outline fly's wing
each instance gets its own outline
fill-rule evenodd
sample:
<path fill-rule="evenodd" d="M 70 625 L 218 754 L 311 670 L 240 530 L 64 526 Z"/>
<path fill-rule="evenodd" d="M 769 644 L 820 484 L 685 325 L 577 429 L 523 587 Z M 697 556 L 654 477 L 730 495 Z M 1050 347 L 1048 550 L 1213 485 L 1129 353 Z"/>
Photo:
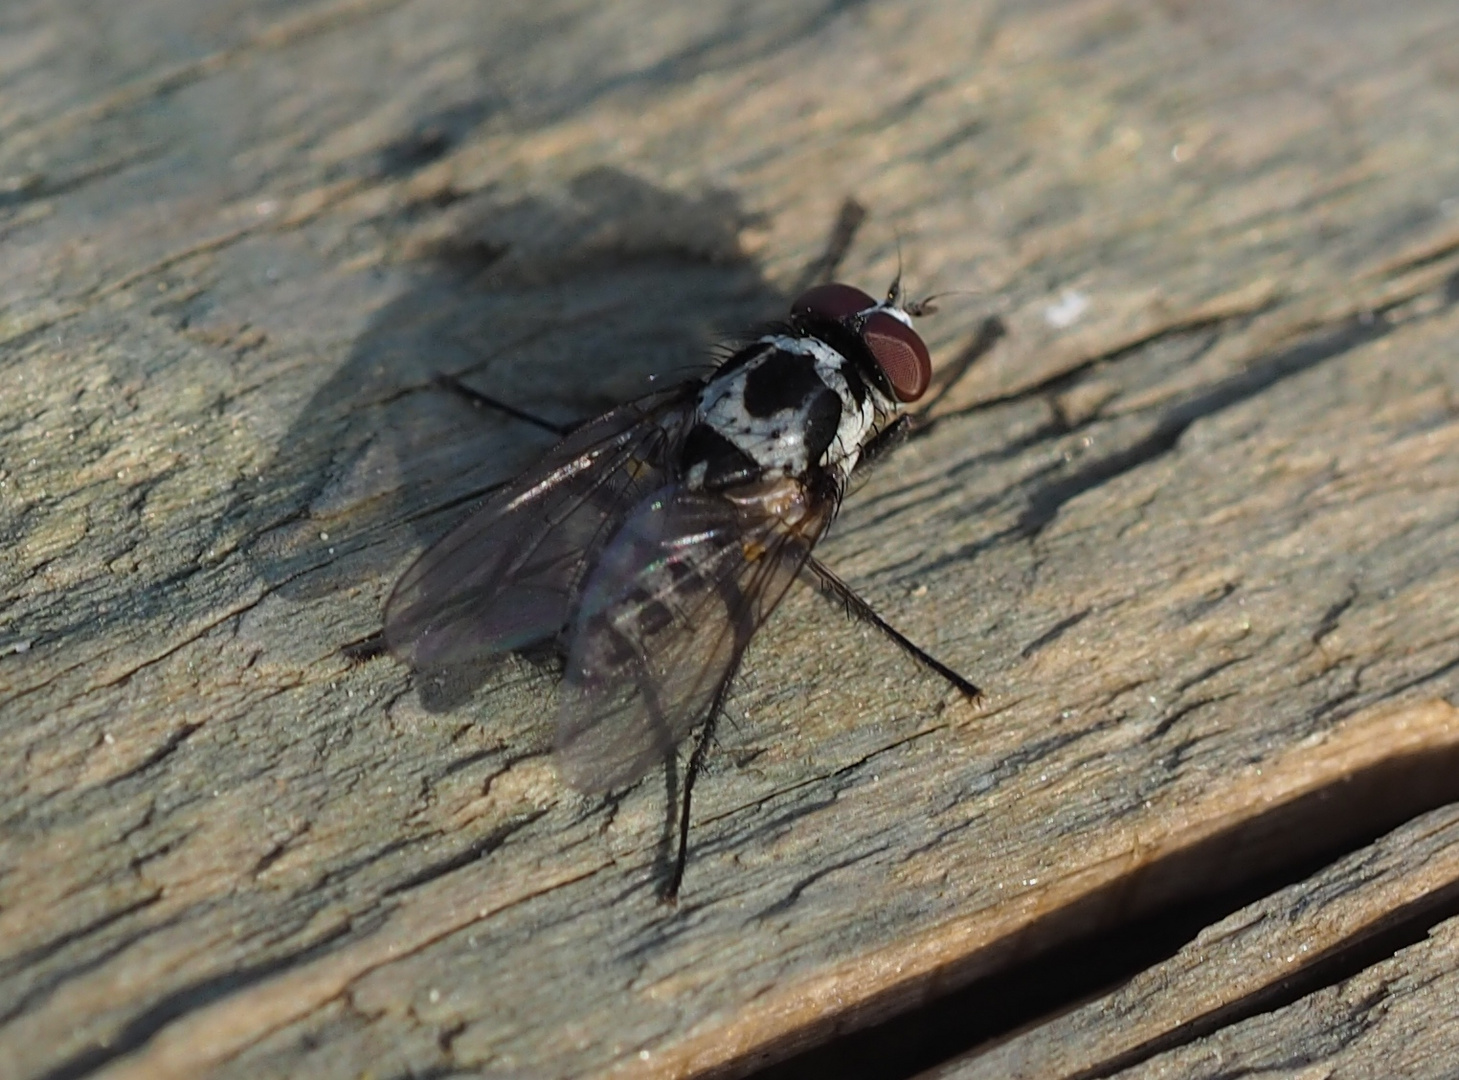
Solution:
<path fill-rule="evenodd" d="M 676 744 L 715 707 L 752 635 L 781 599 L 830 519 L 829 508 L 807 507 L 798 481 L 775 481 L 796 505 L 796 514 L 783 515 L 785 498 L 748 503 L 670 486 L 646 498 L 626 520 L 601 555 L 582 592 L 572 626 L 556 746 L 558 769 L 570 786 L 588 793 L 629 784 L 663 761 Z"/>
<path fill-rule="evenodd" d="M 496 493 L 466 521 L 425 552 L 397 583 L 386 605 L 384 635 L 391 652 L 418 669 L 439 669 L 462 664 L 550 637 L 566 625 L 572 598 L 592 553 L 612 535 L 643 494 L 663 484 L 663 458 L 696 387 L 691 383 L 622 406 L 572 432 L 537 464 Z"/>

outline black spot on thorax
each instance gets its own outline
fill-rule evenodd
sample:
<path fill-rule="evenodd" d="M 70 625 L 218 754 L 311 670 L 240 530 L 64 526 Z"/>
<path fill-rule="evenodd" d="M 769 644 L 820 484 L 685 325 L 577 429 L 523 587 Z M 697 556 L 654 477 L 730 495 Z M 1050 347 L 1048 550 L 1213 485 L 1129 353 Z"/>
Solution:
<path fill-rule="evenodd" d="M 816 395 L 808 410 L 804 436 L 808 462 L 818 464 L 836 435 L 842 417 L 843 405 L 841 398 L 831 390 L 823 388 L 822 392 Z"/>
<path fill-rule="evenodd" d="M 804 411 L 805 422 L 803 436 L 807 460 L 812 465 L 818 464 L 833 440 L 842 418 L 843 404 L 841 397 L 823 382 L 816 370 L 815 358 L 806 355 L 775 350 L 775 354 L 750 372 L 746 377 L 744 400 L 746 412 L 752 417 L 765 418 L 783 410 Z M 856 388 L 864 394 L 864 388 L 856 378 Z"/>
<path fill-rule="evenodd" d="M 692 427 L 685 440 L 681 453 L 681 468 L 685 474 L 700 462 L 706 466 L 703 487 L 707 490 L 721 490 L 729 486 L 758 479 L 762 473 L 760 466 L 750 456 L 712 427 L 702 422 Z"/>
<path fill-rule="evenodd" d="M 868 382 L 874 384 L 884 394 L 890 396 L 893 391 L 860 334 L 840 321 L 801 317 L 792 321 L 788 332 L 812 336 L 830 348 L 848 361 L 839 369 L 857 406 L 865 402 Z"/>
<path fill-rule="evenodd" d="M 819 394 L 831 392 L 817 374 L 814 357 L 777 350 L 771 356 L 748 373 L 744 386 L 744 407 L 749 415 L 756 418 L 765 418 L 783 410 L 798 410 Z"/>

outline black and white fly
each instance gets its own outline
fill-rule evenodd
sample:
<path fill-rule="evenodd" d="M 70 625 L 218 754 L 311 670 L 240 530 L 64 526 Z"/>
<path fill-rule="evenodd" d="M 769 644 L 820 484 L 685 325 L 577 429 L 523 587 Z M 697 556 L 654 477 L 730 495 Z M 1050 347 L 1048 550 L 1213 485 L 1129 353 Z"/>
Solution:
<path fill-rule="evenodd" d="M 468 520 L 427 551 L 400 579 L 386 605 L 384 636 L 391 652 L 417 669 L 440 670 L 556 637 L 567 655 L 554 751 L 561 776 L 576 790 L 592 794 L 629 785 L 669 757 L 692 730 L 700 728 L 682 787 L 677 857 L 664 897 L 675 898 L 685 872 L 692 787 L 708 752 L 717 718 L 745 647 L 798 576 L 832 597 L 973 700 L 979 688 L 902 636 L 811 553 L 835 517 L 851 475 L 907 431 L 903 407 L 924 397 L 932 377 L 929 351 L 910 320 L 931 309 L 927 302 L 903 304 L 899 278 L 880 303 L 856 287 L 832 282 L 810 288 L 792 303 L 788 320 L 731 354 L 711 375 L 650 394 L 571 430 L 543 460 L 497 492 Z"/>

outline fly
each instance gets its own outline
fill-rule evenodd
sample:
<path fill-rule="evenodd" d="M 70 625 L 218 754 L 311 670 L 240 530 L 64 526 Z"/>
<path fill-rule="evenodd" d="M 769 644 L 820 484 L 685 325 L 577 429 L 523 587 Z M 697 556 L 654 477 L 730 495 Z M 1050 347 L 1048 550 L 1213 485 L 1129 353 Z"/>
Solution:
<path fill-rule="evenodd" d="M 564 781 L 584 794 L 632 785 L 698 728 L 683 787 L 676 860 L 663 898 L 676 899 L 687 859 L 691 796 L 731 682 L 752 637 L 798 577 L 839 602 L 973 701 L 982 696 L 977 686 L 909 641 L 812 555 L 835 517 L 851 476 L 908 430 L 904 407 L 924 397 L 932 377 L 929 350 L 911 323 L 930 303 L 903 303 L 899 277 L 881 302 L 850 284 L 830 283 L 810 287 L 793 302 L 787 320 L 732 354 L 711 375 L 650 394 L 567 431 L 558 445 L 418 559 L 397 583 L 386 605 L 384 639 L 392 653 L 418 670 L 440 670 L 556 638 L 566 657 L 555 742 L 555 761 Z M 500 404 L 446 379 L 456 389 L 494 407 Z"/>

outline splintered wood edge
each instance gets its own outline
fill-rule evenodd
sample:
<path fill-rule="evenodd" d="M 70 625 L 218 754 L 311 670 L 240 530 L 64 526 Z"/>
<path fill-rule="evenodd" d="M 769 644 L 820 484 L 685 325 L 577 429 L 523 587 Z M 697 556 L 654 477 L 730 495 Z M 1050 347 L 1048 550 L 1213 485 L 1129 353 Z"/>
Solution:
<path fill-rule="evenodd" d="M 1437 700 L 1401 708 L 1368 710 L 1244 773 L 1187 806 L 1156 806 L 1144 817 L 1117 824 L 1112 847 L 1124 853 L 1049 879 L 1003 901 L 824 972 L 791 982 L 691 1031 L 679 1042 L 618 1062 L 614 1074 L 648 1077 L 742 1074 L 765 1060 L 822 1041 L 835 1031 L 864 1026 L 1100 926 L 1130 918 L 1231 877 L 1226 855 L 1240 849 L 1244 871 L 1256 874 L 1312 845 L 1315 832 L 1329 844 L 1344 824 L 1327 796 L 1340 785 L 1345 800 L 1380 789 L 1409 799 L 1459 764 L 1459 709 Z M 95 1075 L 112 1080 L 162 1080 L 196 1076 L 345 994 L 353 981 L 511 905 L 598 872 L 602 866 L 578 866 L 502 883 L 488 900 L 472 875 L 446 879 L 401 903 L 383 929 L 367 938 L 191 1014 Z"/>
<path fill-rule="evenodd" d="M 1019 1077 L 1062 1080 L 1108 1075 L 1271 1007 L 1274 995 L 1293 996 L 1292 984 L 1396 925 L 1440 908 L 1459 890 L 1459 807 L 1452 806 L 1425 816 L 1313 877 L 1265 898 L 1205 930 L 1170 959 L 1144 971 L 1115 990 L 1056 1017 L 921 1074 L 920 1080 L 1008 1080 Z M 1302 904 L 1300 922 L 1289 919 L 1298 902 Z"/>
<path fill-rule="evenodd" d="M 1459 1031 L 1459 920 L 1450 919 L 1434 927 L 1425 939 L 1343 980 L 1277 1010 L 1251 1018 L 1154 1057 L 1118 1074 L 1126 1080 L 1256 1076 L 1302 1080 L 1348 1076 L 1452 1077 Z"/>
<path fill-rule="evenodd" d="M 1335 820 L 1327 796 L 1335 786 L 1369 779 L 1401 798 L 1459 764 L 1459 710 L 1441 699 L 1400 708 L 1377 708 L 1354 715 L 1341 726 L 1294 747 L 1278 759 L 1232 777 L 1230 784 L 1185 807 L 1158 807 L 1148 816 L 1112 825 L 1117 835 L 1109 844 L 1125 853 L 1050 879 L 1008 899 L 812 977 L 783 985 L 738 1009 L 728 1023 L 695 1032 L 676 1045 L 618 1066 L 614 1075 L 672 1077 L 710 1073 L 717 1076 L 742 1075 L 762 1063 L 767 1052 L 777 1058 L 824 1040 L 836 1032 L 870 1024 L 1084 933 L 1202 891 L 1218 879 L 1234 884 L 1222 855 L 1236 849 L 1249 858 L 1253 839 L 1266 846 L 1245 868 L 1249 877 L 1315 846 L 1313 829 L 1329 844 L 1345 823 Z"/>

